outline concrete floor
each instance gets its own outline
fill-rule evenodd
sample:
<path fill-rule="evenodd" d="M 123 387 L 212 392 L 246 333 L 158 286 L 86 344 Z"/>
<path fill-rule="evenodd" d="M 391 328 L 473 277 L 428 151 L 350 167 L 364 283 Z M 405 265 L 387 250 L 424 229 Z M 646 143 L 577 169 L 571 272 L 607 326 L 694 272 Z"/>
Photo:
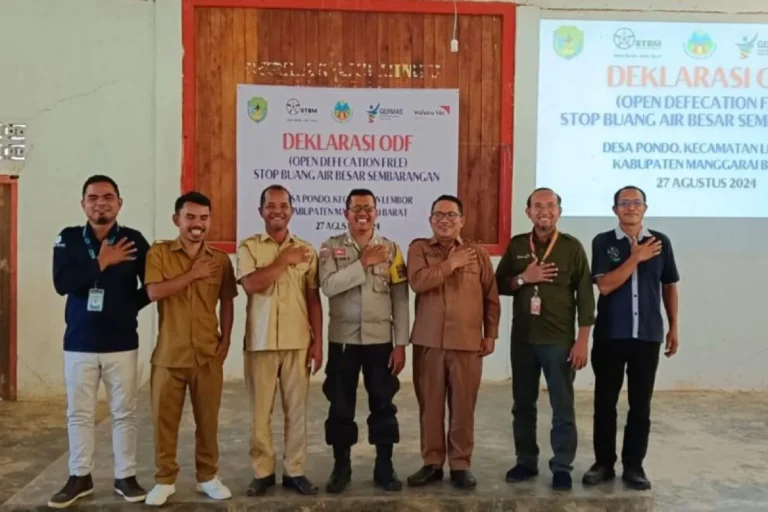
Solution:
<path fill-rule="evenodd" d="M 188 409 L 183 423 L 179 459 L 182 470 L 172 504 L 184 509 L 237 507 L 279 511 L 300 510 L 393 510 L 516 510 L 621 511 L 625 510 L 698 511 L 768 511 L 768 445 L 764 442 L 768 412 L 768 394 L 732 393 L 657 393 L 654 399 L 652 434 L 646 469 L 654 487 L 650 494 L 625 490 L 620 482 L 583 490 L 579 480 L 592 461 L 591 430 L 591 398 L 587 392 L 577 396 L 579 443 L 572 493 L 556 493 L 549 490 L 550 477 L 546 462 L 550 455 L 548 425 L 551 418 L 546 394 L 541 394 L 539 440 L 542 453 L 541 474 L 535 482 L 516 486 L 504 483 L 503 476 L 514 459 L 510 414 L 511 396 L 509 383 L 484 385 L 479 399 L 476 431 L 477 443 L 473 469 L 480 483 L 476 491 L 464 494 L 453 490 L 447 482 L 424 491 L 407 490 L 391 496 L 373 490 L 370 474 L 375 450 L 363 443 L 353 450 L 353 484 L 342 497 L 299 498 L 278 489 L 264 499 L 245 498 L 244 491 L 252 476 L 247 451 L 249 416 L 243 383 L 227 384 L 220 418 L 221 476 L 234 493 L 233 502 L 214 504 L 194 494 L 193 454 L 194 424 Z M 11 488 L 25 478 L 31 481 L 4 504 L 7 510 L 39 509 L 67 478 L 66 441 L 62 406 L 46 409 L 33 404 L 36 413 L 18 413 L 30 404 L 1 404 L 2 432 L 0 439 L 0 477 L 7 483 L 10 468 Z M 420 467 L 417 410 L 411 384 L 405 384 L 397 399 L 403 440 L 396 450 L 396 468 L 402 479 Z M 323 440 L 323 423 L 328 405 L 318 386 L 313 386 L 311 397 L 310 445 L 307 476 L 322 487 L 333 463 Z M 111 490 L 112 469 L 108 420 L 97 429 L 96 495 L 81 501 L 81 508 L 123 508 L 124 503 L 113 497 Z M 148 389 L 141 394 L 140 413 L 139 480 L 147 489 L 151 488 L 154 471 Z M 279 458 L 282 427 L 279 403 L 275 415 L 274 431 Z M 366 438 L 365 408 L 357 409 L 362 438 Z M 367 406 L 362 389 L 359 404 Z M 620 417 L 626 415 L 626 406 L 622 402 Z"/>

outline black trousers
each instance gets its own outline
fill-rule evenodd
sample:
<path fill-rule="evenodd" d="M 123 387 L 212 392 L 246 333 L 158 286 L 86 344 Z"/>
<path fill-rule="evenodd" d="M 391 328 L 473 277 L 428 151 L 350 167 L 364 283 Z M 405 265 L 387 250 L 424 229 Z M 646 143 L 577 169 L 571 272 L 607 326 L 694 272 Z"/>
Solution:
<path fill-rule="evenodd" d="M 368 394 L 369 414 L 367 421 L 370 444 L 378 445 L 391 445 L 399 442 L 399 425 L 396 417 L 397 409 L 393 402 L 394 397 L 400 388 L 399 378 L 392 374 L 388 364 L 393 348 L 391 343 L 371 345 L 346 345 L 330 342 L 323 391 L 330 403 L 329 413 L 325 425 L 325 433 L 326 443 L 332 446 L 348 447 L 358 443 L 358 429 L 355 419 L 356 399 L 360 372 L 362 370 L 365 388 Z"/>
<path fill-rule="evenodd" d="M 594 422 L 593 439 L 596 462 L 611 468 L 616 463 L 617 404 L 626 371 L 629 409 L 624 434 L 622 454 L 622 463 L 624 468 L 641 468 L 647 451 L 650 428 L 650 407 L 659 359 L 661 343 L 636 340 L 595 339 L 591 353 L 592 365 L 595 377 L 594 402 Z"/>

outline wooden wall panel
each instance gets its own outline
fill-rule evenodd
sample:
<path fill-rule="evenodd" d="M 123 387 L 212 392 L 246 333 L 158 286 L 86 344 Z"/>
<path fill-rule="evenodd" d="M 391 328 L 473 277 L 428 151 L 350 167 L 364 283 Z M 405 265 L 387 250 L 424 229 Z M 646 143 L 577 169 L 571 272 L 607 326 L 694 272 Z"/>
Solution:
<path fill-rule="evenodd" d="M 501 145 L 502 99 L 502 43 L 503 15 L 459 15 L 457 33 L 460 44 L 460 53 L 449 52 L 455 23 L 453 14 L 424 14 L 416 12 L 380 12 L 274 9 L 247 7 L 194 7 L 194 120 L 195 144 L 190 150 L 194 159 L 193 178 L 194 187 L 210 196 L 214 204 L 213 240 L 232 243 L 236 237 L 236 84 L 241 83 L 275 85 L 387 88 L 459 88 L 460 97 L 458 194 L 467 209 L 464 236 L 498 246 L 510 233 L 500 233 L 499 191 L 502 157 L 511 150 Z"/>

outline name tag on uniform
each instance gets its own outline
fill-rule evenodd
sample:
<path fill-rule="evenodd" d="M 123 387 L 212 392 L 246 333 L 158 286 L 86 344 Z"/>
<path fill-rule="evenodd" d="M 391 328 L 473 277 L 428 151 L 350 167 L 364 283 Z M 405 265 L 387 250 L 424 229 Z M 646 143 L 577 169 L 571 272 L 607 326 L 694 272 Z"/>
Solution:
<path fill-rule="evenodd" d="M 541 299 L 539 296 L 535 296 L 531 298 L 530 309 L 532 315 L 539 316 L 541 313 Z"/>
<path fill-rule="evenodd" d="M 87 311 L 92 312 L 100 312 L 103 310 L 104 298 L 104 290 L 95 288 L 89 291 L 87 306 Z"/>

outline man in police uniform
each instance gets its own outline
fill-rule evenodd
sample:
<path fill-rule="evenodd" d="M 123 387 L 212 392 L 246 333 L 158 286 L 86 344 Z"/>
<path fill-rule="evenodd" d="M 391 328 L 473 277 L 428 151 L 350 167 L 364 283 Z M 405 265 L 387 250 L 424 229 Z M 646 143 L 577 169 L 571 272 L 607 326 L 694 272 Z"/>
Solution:
<path fill-rule="evenodd" d="M 223 364 L 229 349 L 234 316 L 234 302 L 237 292 L 234 268 L 227 254 L 208 245 L 205 240 L 211 224 L 211 203 L 208 197 L 197 192 L 189 192 L 176 199 L 173 221 L 179 230 L 179 236 L 174 241 L 159 241 L 148 251 L 145 280 L 149 299 L 157 302 L 159 321 L 157 342 L 152 355 L 150 384 L 155 447 L 156 484 L 146 497 L 146 505 L 162 506 L 176 491 L 175 484 L 179 470 L 176 458 L 179 428 L 188 387 L 195 421 L 195 454 L 197 490 L 216 500 L 230 499 L 231 493 L 218 477 L 218 421 L 223 385 Z"/>
<path fill-rule="evenodd" d="M 506 475 L 507 482 L 524 481 L 537 475 L 539 449 L 536 439 L 537 405 L 542 370 L 547 383 L 552 411 L 551 440 L 553 455 L 549 462 L 553 489 L 569 491 L 572 487 L 571 471 L 577 447 L 577 434 L 574 405 L 574 373 L 587 364 L 589 331 L 594 322 L 594 293 L 587 255 L 581 243 L 574 237 L 559 231 L 556 226 L 562 210 L 560 196 L 550 189 L 542 188 L 534 191 L 528 198 L 526 212 L 534 225 L 531 231 L 512 238 L 496 270 L 499 294 L 514 296 L 511 341 L 511 352 L 513 384 L 513 426 L 517 463 Z"/>
<path fill-rule="evenodd" d="M 645 193 L 637 187 L 627 186 L 615 193 L 613 209 L 619 220 L 619 226 L 595 236 L 592 245 L 592 273 L 600 293 L 598 301 L 592 356 L 592 364 L 595 377 L 594 402 L 594 448 L 596 461 L 583 478 L 584 485 L 594 485 L 615 478 L 617 416 L 616 407 L 626 370 L 629 408 L 621 453 L 623 468 L 622 478 L 629 488 L 645 491 L 651 487 L 643 468 L 650 432 L 650 408 L 661 345 L 666 342 L 665 355 L 671 358 L 678 350 L 678 298 L 677 283 L 680 278 L 670 240 L 665 234 L 643 227 L 643 220 L 647 207 Z M 665 339 L 663 318 L 661 313 L 662 301 L 670 324 Z"/>
<path fill-rule="evenodd" d="M 370 414 L 368 418 L 369 442 L 376 446 L 377 453 L 374 471 L 374 482 L 385 490 L 398 491 L 403 487 L 394 470 L 392 462 L 393 444 L 399 442 L 399 430 L 393 398 L 399 389 L 398 375 L 405 365 L 405 347 L 408 343 L 409 329 L 409 301 L 405 263 L 399 245 L 373 232 L 376 219 L 376 198 L 369 189 L 353 189 L 347 197 L 345 213 L 350 231 L 333 237 L 322 244 L 319 256 L 319 275 L 322 291 L 329 298 L 330 314 L 328 359 L 323 390 L 330 403 L 329 414 L 325 424 L 326 442 L 333 447 L 335 464 L 327 485 L 327 492 L 341 493 L 351 480 L 350 447 L 358 441 L 358 429 L 354 420 L 358 381 L 361 368 L 369 400 Z"/>

